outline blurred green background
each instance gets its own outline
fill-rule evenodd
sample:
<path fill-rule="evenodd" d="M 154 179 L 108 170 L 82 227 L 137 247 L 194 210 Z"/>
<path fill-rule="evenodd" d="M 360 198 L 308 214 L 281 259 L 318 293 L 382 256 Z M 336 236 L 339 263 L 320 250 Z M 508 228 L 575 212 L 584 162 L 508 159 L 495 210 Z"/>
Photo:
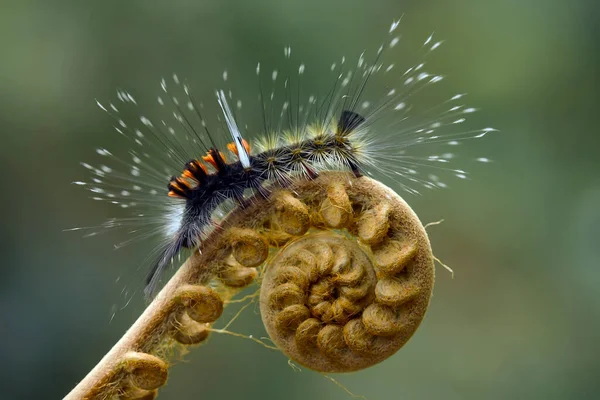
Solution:
<path fill-rule="evenodd" d="M 106 116 L 96 107 L 94 99 L 111 99 L 118 87 L 154 96 L 159 78 L 175 71 L 210 95 L 223 68 L 280 59 L 285 43 L 302 52 L 307 65 L 328 64 L 338 55 L 376 46 L 394 16 L 405 14 L 400 33 L 423 39 L 431 30 L 446 41 L 436 58 L 437 68 L 450 78 L 452 87 L 469 93 L 471 102 L 483 110 L 475 118 L 501 130 L 499 134 L 461 150 L 497 160 L 472 171 L 473 179 L 448 190 L 407 198 L 424 223 L 444 218 L 446 222 L 429 230 L 435 254 L 455 269 L 455 280 L 439 267 L 434 297 L 425 322 L 408 344 L 390 360 L 362 372 L 335 377 L 353 392 L 374 399 L 596 399 L 600 388 L 600 174 L 598 121 L 600 54 L 600 8 L 596 0 L 420 1 L 223 1 L 85 1 L 3 0 L 0 6 L 0 173 L 3 193 L 0 244 L 4 257 L 0 271 L 0 399 L 62 398 L 96 363 L 143 310 L 140 296 L 110 320 L 124 284 L 115 280 L 140 260 L 135 247 L 112 251 L 112 235 L 83 240 L 79 233 L 63 233 L 64 228 L 99 223 L 114 210 L 89 200 L 86 192 L 69 183 L 82 178 L 79 162 L 91 156 L 96 146 L 109 146 L 116 137 Z M 237 337 L 213 335 L 209 343 L 193 351 L 172 369 L 168 385 L 161 392 L 160 399 L 222 398 L 305 399 L 309 398 L 348 399 L 348 394 L 317 373 L 289 369 L 284 356 Z M 235 331 L 261 335 L 260 315 L 250 310 L 232 327 Z"/>

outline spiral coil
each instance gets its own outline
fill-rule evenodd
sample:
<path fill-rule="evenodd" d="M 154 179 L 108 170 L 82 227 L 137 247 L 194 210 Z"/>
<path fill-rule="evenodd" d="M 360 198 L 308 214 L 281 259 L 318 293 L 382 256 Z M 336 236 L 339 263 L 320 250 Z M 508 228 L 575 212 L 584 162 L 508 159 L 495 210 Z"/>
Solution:
<path fill-rule="evenodd" d="M 277 191 L 267 200 L 258 199 L 247 207 L 234 210 L 210 236 L 196 253 L 182 266 L 140 318 L 107 355 L 69 395 L 66 399 L 97 398 L 147 399 L 156 397 L 158 388 L 167 381 L 168 362 L 164 360 L 165 348 L 198 344 L 206 340 L 214 323 L 220 317 L 225 303 L 241 290 L 256 281 L 260 283 L 260 306 L 263 322 L 274 343 L 291 359 L 311 369 L 323 372 L 344 372 L 360 370 L 380 362 L 392 355 L 413 335 L 425 315 L 433 287 L 434 273 L 431 249 L 425 230 L 412 210 L 398 195 L 381 184 L 366 177 L 356 178 L 343 172 L 331 172 Z"/>

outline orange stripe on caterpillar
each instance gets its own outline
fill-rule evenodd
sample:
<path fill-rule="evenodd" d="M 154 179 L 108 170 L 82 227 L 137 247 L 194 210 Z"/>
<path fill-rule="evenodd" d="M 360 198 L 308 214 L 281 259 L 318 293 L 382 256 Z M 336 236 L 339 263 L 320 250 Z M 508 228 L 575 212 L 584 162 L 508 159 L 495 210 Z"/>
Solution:
<path fill-rule="evenodd" d="M 227 148 L 234 154 L 239 157 L 238 151 L 235 142 L 231 142 L 227 144 Z M 251 148 L 248 142 L 244 139 L 242 139 L 242 144 L 248 154 L 250 154 L 251 150 Z"/>
<path fill-rule="evenodd" d="M 171 197 L 187 198 L 189 195 L 192 189 L 189 182 L 185 178 L 181 177 L 172 177 L 169 183 L 168 187 L 169 191 L 168 196 Z"/>
<path fill-rule="evenodd" d="M 217 149 L 210 149 L 205 156 L 202 157 L 202 160 L 210 164 L 218 171 L 221 169 L 220 166 L 226 163 L 226 159 L 225 155 L 221 152 L 216 150 Z"/>
<path fill-rule="evenodd" d="M 205 165 L 198 160 L 193 160 L 187 163 L 182 174 L 182 177 L 191 179 L 195 181 L 199 184 L 203 182 L 205 178 L 208 174 L 208 171 Z"/>

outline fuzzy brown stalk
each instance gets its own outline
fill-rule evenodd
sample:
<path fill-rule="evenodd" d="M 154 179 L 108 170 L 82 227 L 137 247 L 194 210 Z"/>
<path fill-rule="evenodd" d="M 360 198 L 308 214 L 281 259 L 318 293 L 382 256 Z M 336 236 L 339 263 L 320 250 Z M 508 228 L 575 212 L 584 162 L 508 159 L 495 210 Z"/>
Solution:
<path fill-rule="evenodd" d="M 415 332 L 424 316 L 433 288 L 433 257 L 425 230 L 412 210 L 398 195 L 380 183 L 366 177 L 356 178 L 342 171 L 321 174 L 317 179 L 298 182 L 292 187 L 275 191 L 268 200 L 254 199 L 247 208 L 236 208 L 203 243 L 199 252 L 195 252 L 178 270 L 139 318 L 118 342 L 65 399 L 152 399 L 167 379 L 168 361 L 163 359 L 170 347 L 203 343 L 211 326 L 220 316 L 225 302 L 260 276 L 261 280 L 260 304 L 263 321 L 274 343 L 290 358 L 311 369 L 326 372 L 354 371 L 376 364 L 396 352 Z"/>

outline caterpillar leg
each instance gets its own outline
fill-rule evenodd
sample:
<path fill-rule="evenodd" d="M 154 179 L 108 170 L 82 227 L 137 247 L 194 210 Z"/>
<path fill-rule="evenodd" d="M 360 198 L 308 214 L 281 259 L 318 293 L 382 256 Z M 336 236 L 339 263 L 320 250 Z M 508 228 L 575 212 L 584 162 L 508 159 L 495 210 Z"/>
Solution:
<path fill-rule="evenodd" d="M 303 163 L 302 165 L 309 179 L 312 180 L 316 179 L 319 175 L 318 174 L 311 166 L 306 164 L 307 163 Z"/>
<path fill-rule="evenodd" d="M 363 176 L 363 175 L 359 168 L 355 163 L 351 162 L 350 165 L 351 170 L 356 178 L 359 178 Z"/>

